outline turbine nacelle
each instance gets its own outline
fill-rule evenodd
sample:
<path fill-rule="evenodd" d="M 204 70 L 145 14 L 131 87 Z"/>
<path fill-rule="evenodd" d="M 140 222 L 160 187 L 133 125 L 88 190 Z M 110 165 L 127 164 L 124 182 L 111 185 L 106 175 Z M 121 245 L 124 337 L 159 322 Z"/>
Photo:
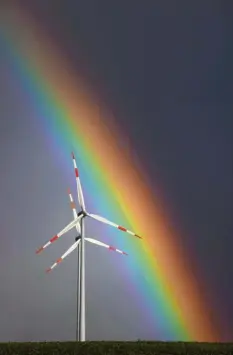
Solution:
<path fill-rule="evenodd" d="M 85 211 L 81 210 L 83 211 L 78 212 L 77 216 L 79 217 L 83 217 L 82 218 L 87 216 L 88 215 Z"/>

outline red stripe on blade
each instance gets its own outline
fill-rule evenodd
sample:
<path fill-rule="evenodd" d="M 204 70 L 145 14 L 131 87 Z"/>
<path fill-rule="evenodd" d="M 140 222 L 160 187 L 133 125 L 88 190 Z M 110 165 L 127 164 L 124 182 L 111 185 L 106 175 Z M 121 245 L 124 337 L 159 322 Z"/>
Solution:
<path fill-rule="evenodd" d="M 53 269 L 50 268 L 46 270 L 46 273 L 48 273 Z"/>
<path fill-rule="evenodd" d="M 127 229 L 121 226 L 118 226 L 118 229 L 125 232 L 127 231 Z"/>
<path fill-rule="evenodd" d="M 43 249 L 43 247 L 39 248 L 36 252 L 36 254 L 39 254 Z"/>
<path fill-rule="evenodd" d="M 58 236 L 57 235 L 53 237 L 50 241 L 51 243 L 57 240 L 58 238 Z"/>
<path fill-rule="evenodd" d="M 75 203 L 73 201 L 70 203 L 71 209 L 75 209 L 76 207 Z"/>
<path fill-rule="evenodd" d="M 112 246 L 109 246 L 109 250 L 116 251 L 116 248 Z"/>
<path fill-rule="evenodd" d="M 76 177 L 79 177 L 78 169 L 76 167 L 75 169 L 75 173 Z"/>
<path fill-rule="evenodd" d="M 63 261 L 62 260 L 64 259 L 60 258 L 55 262 L 59 263 Z"/>

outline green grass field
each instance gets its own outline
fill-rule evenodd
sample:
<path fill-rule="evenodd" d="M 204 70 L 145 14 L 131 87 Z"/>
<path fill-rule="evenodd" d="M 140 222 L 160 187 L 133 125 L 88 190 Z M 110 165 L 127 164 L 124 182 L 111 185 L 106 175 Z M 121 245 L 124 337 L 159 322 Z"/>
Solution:
<path fill-rule="evenodd" d="M 174 355 L 178 354 L 189 355 L 200 355 L 198 354 L 207 355 L 217 354 L 226 355 L 233 355 L 233 343 L 196 343 L 174 342 L 147 342 L 140 341 L 136 342 L 86 342 L 84 343 L 68 342 L 26 343 L 0 343 L 0 355 L 73 355 L 77 354 L 80 355 L 158 355 L 162 354 L 167 355 Z"/>

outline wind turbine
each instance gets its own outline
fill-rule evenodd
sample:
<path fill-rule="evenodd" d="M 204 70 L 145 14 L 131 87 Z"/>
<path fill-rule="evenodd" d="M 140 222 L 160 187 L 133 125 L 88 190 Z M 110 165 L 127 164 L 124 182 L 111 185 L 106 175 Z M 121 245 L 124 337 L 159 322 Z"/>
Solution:
<path fill-rule="evenodd" d="M 77 248 L 78 250 L 78 270 L 77 291 L 77 324 L 76 335 L 76 339 L 79 340 L 79 329 L 80 307 L 80 252 L 80 248 L 81 230 L 80 223 L 76 223 L 76 229 L 78 234 L 75 239 L 75 243 L 64 253 L 60 259 L 59 259 L 48 269 L 45 271 L 50 272 L 54 268 L 62 261 L 73 251 Z M 108 249 L 109 250 L 117 252 L 124 255 L 128 255 L 127 253 L 118 249 L 113 246 L 109 245 L 99 241 L 92 238 L 84 238 L 86 239 L 84 240 L 89 242 Z M 74 200 L 71 192 L 68 188 L 68 193 L 70 201 L 70 206 L 72 210 L 74 219 L 78 218 L 78 216 Z"/>
<path fill-rule="evenodd" d="M 122 231 L 132 235 L 138 238 L 142 239 L 142 237 L 120 225 L 117 224 L 110 221 L 105 218 L 95 214 L 88 213 L 86 209 L 82 189 L 75 157 L 73 152 L 72 156 L 76 181 L 78 199 L 81 210 L 79 213 L 77 213 L 71 193 L 69 193 L 70 199 L 72 206 L 74 220 L 72 221 L 56 235 L 52 238 L 43 246 L 39 248 L 36 252 L 38 254 L 40 253 L 63 235 L 75 227 L 78 233 L 75 242 L 46 272 L 49 272 L 60 263 L 73 251 L 78 247 L 80 242 L 79 252 L 78 273 L 79 273 L 78 288 L 80 288 L 79 296 L 80 302 L 78 299 L 78 314 L 79 318 L 78 322 L 79 328 L 79 341 L 85 341 L 85 332 L 86 328 L 85 323 L 85 241 L 96 244 L 100 246 L 104 247 L 122 254 L 128 255 L 124 252 L 111 246 L 96 240 L 92 238 L 86 238 L 85 236 L 84 221 L 86 217 L 89 217 L 100 222 L 110 225 Z"/>

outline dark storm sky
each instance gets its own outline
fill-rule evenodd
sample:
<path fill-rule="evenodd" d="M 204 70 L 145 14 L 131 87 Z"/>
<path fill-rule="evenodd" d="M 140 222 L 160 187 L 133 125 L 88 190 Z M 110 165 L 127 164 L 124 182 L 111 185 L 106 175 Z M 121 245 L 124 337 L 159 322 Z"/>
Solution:
<path fill-rule="evenodd" d="M 232 340 L 233 328 L 233 261 L 232 257 L 233 241 L 232 203 L 233 195 L 233 102 L 232 98 L 233 71 L 232 26 L 233 6 L 230 1 L 138 1 L 105 1 L 99 0 L 59 1 L 23 0 L 22 4 L 29 10 L 69 58 L 77 72 L 81 71 L 95 91 L 99 92 L 113 112 L 118 122 L 131 138 L 136 151 L 144 165 L 152 188 L 161 188 L 171 216 L 171 224 L 180 234 L 198 279 L 203 281 L 206 300 L 210 303 L 219 326 L 222 340 Z M 46 173 L 52 176 L 56 173 L 57 166 L 51 166 L 52 154 L 47 156 L 34 126 L 30 121 L 30 113 L 20 102 L 19 93 L 5 71 L 5 62 L 1 59 L 0 101 L 1 113 L 0 147 L 1 177 L 0 192 L 3 212 L 0 218 L 3 231 L 0 254 L 1 283 L 6 286 L 0 296 L 4 321 L 0 323 L 0 340 L 34 340 L 46 338 L 70 338 L 74 336 L 75 319 L 70 322 L 66 321 L 66 329 L 59 327 L 62 318 L 71 317 L 74 307 L 71 290 L 64 290 L 59 280 L 67 269 L 61 268 L 59 277 L 55 275 L 58 291 L 65 295 L 51 306 L 52 295 L 48 296 L 51 308 L 45 308 L 51 315 L 50 323 L 43 329 L 44 306 L 47 301 L 43 279 L 37 289 L 33 283 L 30 291 L 32 296 L 25 296 L 22 290 L 28 288 L 29 275 L 28 266 L 33 268 L 34 254 L 29 262 L 19 259 L 26 256 L 17 237 L 18 233 L 24 234 L 28 214 L 33 219 L 27 232 L 28 249 L 33 248 L 48 231 L 41 232 L 41 226 L 36 216 L 44 217 L 45 204 L 48 198 L 47 191 L 54 197 L 56 206 L 62 206 L 58 210 L 51 212 L 54 201 L 49 201 L 46 209 L 48 229 L 52 232 L 55 214 L 66 215 L 66 222 L 70 217 L 66 207 L 60 204 L 61 196 L 56 191 L 68 185 L 60 178 L 51 191 Z M 90 338 L 142 338 L 148 335 L 139 328 L 134 328 L 128 322 L 123 330 L 118 325 L 114 326 L 103 313 L 102 333 L 98 327 L 98 321 L 92 323 L 89 330 Z M 46 187 L 46 191 L 40 191 L 41 201 L 33 202 L 36 215 L 32 214 L 31 200 L 38 197 L 32 186 L 29 174 L 36 175 L 34 169 L 41 173 L 34 183 L 41 187 L 41 179 Z M 23 119 L 16 124 L 11 101 L 13 97 Z M 25 182 L 25 171 L 30 197 L 16 185 Z M 26 157 L 30 146 L 37 158 L 37 168 L 32 157 Z M 25 274 L 17 274 L 17 265 L 22 262 Z M 30 313 L 36 317 L 38 325 L 32 327 Z M 11 177 L 15 167 L 20 175 L 15 180 Z M 20 325 L 21 317 L 25 317 L 25 330 Z M 31 142 L 25 143 L 25 139 L 28 135 L 32 136 Z M 16 305 L 13 301 L 15 293 L 19 297 Z M 56 304 L 60 306 L 62 315 L 58 315 Z M 11 297 L 15 306 L 10 308 Z M 11 162 L 6 161 L 11 152 Z M 16 223 L 10 226 L 10 218 Z M 120 287 L 120 280 L 115 280 L 116 284 Z M 57 251 L 50 258 L 58 256 Z M 14 271 L 9 271 L 12 263 Z M 17 148 L 14 142 L 20 142 Z"/>

